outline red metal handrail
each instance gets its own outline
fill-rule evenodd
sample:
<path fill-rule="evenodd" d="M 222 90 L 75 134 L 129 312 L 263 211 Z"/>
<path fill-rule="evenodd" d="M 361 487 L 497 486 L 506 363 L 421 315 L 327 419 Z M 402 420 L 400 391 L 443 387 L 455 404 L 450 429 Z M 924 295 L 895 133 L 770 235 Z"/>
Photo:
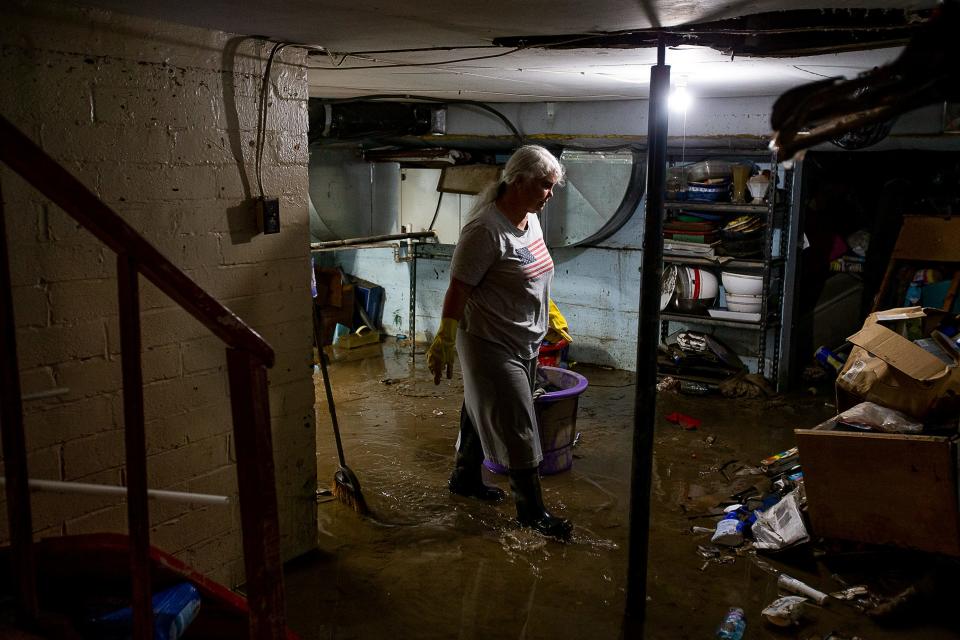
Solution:
<path fill-rule="evenodd" d="M 273 459 L 266 369 L 274 364 L 274 351 L 255 331 L 203 290 L 136 232 L 132 227 L 33 142 L 0 115 L 0 159 L 117 253 L 129 526 L 131 550 L 133 637 L 152 639 L 149 542 L 138 276 L 142 275 L 226 343 L 235 444 L 249 610 L 249 638 L 256 640 L 280 640 L 286 637 L 282 568 L 279 550 L 279 525 Z M 24 621 L 36 624 L 39 620 L 25 441 L 3 204 L 0 196 L 0 336 L 3 360 L 0 364 L 0 404 L 8 506 L 15 575 L 19 590 L 18 613 Z"/>

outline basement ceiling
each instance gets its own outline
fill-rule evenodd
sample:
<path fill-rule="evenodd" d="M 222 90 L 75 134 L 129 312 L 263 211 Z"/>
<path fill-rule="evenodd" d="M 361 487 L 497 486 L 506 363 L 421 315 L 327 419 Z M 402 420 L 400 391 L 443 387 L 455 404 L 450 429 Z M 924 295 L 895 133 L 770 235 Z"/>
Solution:
<path fill-rule="evenodd" d="M 84 3 L 125 13 L 312 46 L 309 76 L 311 96 L 337 98 L 376 94 L 416 95 L 498 102 L 645 98 L 648 94 L 649 67 L 656 63 L 656 49 L 650 47 L 662 33 L 670 46 L 666 57 L 674 83 L 685 84 L 691 95 L 707 97 L 777 96 L 788 88 L 826 77 L 851 77 L 895 59 L 914 25 L 921 24 L 936 1 L 766 0 L 613 0 L 571 1 L 437 0 L 332 2 L 324 0 L 275 0 L 271 2 L 197 0 L 100 0 Z"/>

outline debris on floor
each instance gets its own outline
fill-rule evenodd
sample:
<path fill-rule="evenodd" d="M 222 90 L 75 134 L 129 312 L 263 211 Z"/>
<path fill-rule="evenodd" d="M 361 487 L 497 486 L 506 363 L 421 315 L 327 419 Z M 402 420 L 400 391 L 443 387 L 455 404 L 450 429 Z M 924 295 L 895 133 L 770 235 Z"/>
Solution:
<path fill-rule="evenodd" d="M 515 527 L 513 506 L 451 500 L 447 486 L 463 385 L 458 376 L 435 387 L 420 358 L 411 363 L 409 352 L 387 343 L 378 359 L 355 356 L 333 363 L 346 386 L 338 392 L 359 411 L 346 437 L 377 521 L 360 520 L 324 501 L 317 504 L 319 552 L 309 564 L 290 569 L 285 577 L 292 625 L 303 637 L 421 637 L 425 628 L 436 630 L 431 637 L 455 637 L 459 634 L 520 637 L 536 627 L 536 637 L 620 637 L 628 542 L 634 379 L 628 372 L 583 366 L 591 385 L 580 397 L 576 432 L 583 432 L 574 469 L 542 478 L 546 500 L 578 525 L 573 541 L 561 548 Z M 651 639 L 713 638 L 730 605 L 742 607 L 747 637 L 775 637 L 784 640 L 953 640 L 959 636 L 952 598 L 960 571 L 952 557 L 824 537 L 813 514 L 810 477 L 820 461 L 794 431 L 836 417 L 832 402 L 800 392 L 772 398 L 664 393 L 657 398 L 659 416 L 677 414 L 704 419 L 692 435 L 663 419 L 655 426 L 647 616 Z M 913 529 L 930 523 L 927 510 L 940 518 L 939 539 L 945 539 L 944 514 L 923 507 L 935 498 L 921 490 L 897 516 Z M 842 462 L 851 482 L 870 469 L 872 454 L 846 452 L 827 459 L 833 469 Z M 730 547 L 712 541 L 727 507 L 741 526 L 742 543 Z M 827 596 L 823 605 L 778 586 L 784 574 Z M 781 598 L 806 598 L 797 615 L 791 608 L 772 620 L 761 612 Z M 853 497 L 880 495 L 892 488 L 874 480 Z M 810 539 L 794 538 L 782 526 L 797 517 Z M 888 466 L 922 464 L 924 457 L 882 457 Z M 856 484 L 839 490 L 817 477 L 834 504 Z M 330 443 L 323 441 L 318 461 L 334 460 Z M 764 548 L 763 526 L 776 533 L 771 548 Z M 863 432 L 848 431 L 820 437 L 864 438 Z M 483 471 L 488 482 L 506 487 L 505 478 Z M 870 438 L 906 438 L 898 434 L 869 433 Z M 679 378 L 659 382 L 680 391 Z M 445 414 L 439 419 L 425 420 L 435 409 Z M 523 615 L 517 616 L 518 593 L 524 605 Z"/>
<path fill-rule="evenodd" d="M 672 423 L 677 424 L 684 428 L 686 430 L 694 430 L 701 426 L 702 423 L 700 419 L 678 412 L 673 412 L 666 416 L 666 420 Z"/>

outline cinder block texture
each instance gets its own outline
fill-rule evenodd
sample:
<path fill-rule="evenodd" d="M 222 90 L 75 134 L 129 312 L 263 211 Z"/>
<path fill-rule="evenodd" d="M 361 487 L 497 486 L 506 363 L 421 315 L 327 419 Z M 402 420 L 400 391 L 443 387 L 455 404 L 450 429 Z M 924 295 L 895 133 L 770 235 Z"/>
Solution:
<path fill-rule="evenodd" d="M 0 28 L 0 112 L 103 200 L 172 262 L 269 340 L 276 339 L 277 363 L 270 374 L 275 459 L 284 559 L 314 548 L 316 536 L 313 395 L 309 366 L 312 341 L 307 193 L 307 80 L 304 50 L 287 47 L 273 62 L 264 138 L 262 184 L 266 195 L 281 199 L 281 233 L 265 237 L 257 231 L 251 199 L 260 194 L 254 169 L 260 89 L 270 44 L 252 38 L 45 1 L 12 0 L 5 3 Z M 120 484 L 126 480 L 116 262 L 114 253 L 7 167 L 0 167 L 11 259 L 19 360 L 25 394 L 65 386 L 67 394 L 24 403 L 30 476 L 43 479 Z M 150 487 L 237 496 L 236 467 L 224 344 L 141 276 L 142 357 Z M 224 508 L 151 503 L 151 541 L 231 586 L 244 581 L 238 504 Z M 34 494 L 34 528 L 37 535 L 126 530 L 126 514 L 122 501 Z M 0 541 L 6 541 L 7 521 L 4 513 Z"/>

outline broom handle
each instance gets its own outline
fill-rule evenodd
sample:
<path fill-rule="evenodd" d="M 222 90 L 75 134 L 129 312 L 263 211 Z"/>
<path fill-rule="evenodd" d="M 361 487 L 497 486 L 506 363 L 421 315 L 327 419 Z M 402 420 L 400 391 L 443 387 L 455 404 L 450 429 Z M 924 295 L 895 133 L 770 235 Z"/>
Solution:
<path fill-rule="evenodd" d="M 346 467 L 345 462 L 342 444 L 331 385 L 329 378 L 326 359 L 326 355 L 322 341 L 318 341 L 318 352 L 324 384 L 329 411 L 331 418 L 336 444 L 340 467 Z M 317 314 L 319 319 L 321 315 L 318 308 Z"/>

